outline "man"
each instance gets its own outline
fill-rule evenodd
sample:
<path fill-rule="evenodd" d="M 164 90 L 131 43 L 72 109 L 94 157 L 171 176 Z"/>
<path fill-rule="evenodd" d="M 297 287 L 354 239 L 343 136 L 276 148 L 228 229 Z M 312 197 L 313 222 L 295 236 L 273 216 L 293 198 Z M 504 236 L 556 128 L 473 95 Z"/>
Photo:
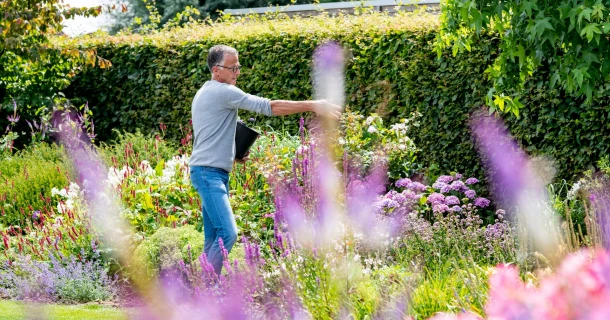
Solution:
<path fill-rule="evenodd" d="M 278 116 L 311 111 L 320 115 L 336 119 L 340 117 L 341 107 L 324 101 L 302 101 L 270 100 L 245 93 L 235 86 L 241 67 L 238 60 L 238 52 L 233 48 L 223 45 L 218 45 L 211 48 L 207 60 L 207 66 L 212 74 L 211 80 L 206 82 L 195 96 L 192 105 L 192 120 L 194 136 L 193 150 L 189 163 L 192 183 L 202 199 L 202 211 L 204 231 L 204 251 L 216 274 L 220 275 L 224 259 L 217 239 L 221 239 L 225 248 L 229 253 L 237 238 L 237 227 L 229 201 L 228 179 L 235 160 L 235 134 L 238 108 L 271 116 Z"/>

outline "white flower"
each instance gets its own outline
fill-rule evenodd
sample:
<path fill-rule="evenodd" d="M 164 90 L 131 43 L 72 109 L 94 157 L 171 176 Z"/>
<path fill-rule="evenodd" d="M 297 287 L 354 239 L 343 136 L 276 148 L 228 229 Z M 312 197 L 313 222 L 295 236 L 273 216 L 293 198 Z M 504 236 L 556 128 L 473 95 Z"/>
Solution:
<path fill-rule="evenodd" d="M 63 198 L 68 198 L 68 196 L 67 191 L 63 188 L 59 190 L 56 188 L 52 188 L 52 192 L 51 190 L 52 196 L 59 196 Z"/>
<path fill-rule="evenodd" d="M 74 208 L 74 200 L 72 199 L 68 199 L 67 201 L 66 199 L 65 206 L 66 206 L 68 210 L 73 210 Z"/>
<path fill-rule="evenodd" d="M 144 160 L 140 163 L 139 168 L 145 178 L 146 177 L 153 176 L 155 175 L 155 171 L 154 170 L 150 165 L 150 163 L 146 160 Z"/>
<path fill-rule="evenodd" d="M 346 141 L 342 138 L 339 138 L 339 142 L 338 140 L 339 145 L 345 145 Z"/>
<path fill-rule="evenodd" d="M 580 189 L 582 184 L 583 180 L 581 179 L 573 185 L 571 189 L 568 191 L 567 195 L 567 199 L 570 200 L 571 200 L 575 199 L 576 195 Z"/>
<path fill-rule="evenodd" d="M 75 199 L 79 198 L 81 189 L 79 185 L 73 182 L 71 182 L 68 188 L 68 190 L 67 195 L 68 199 Z"/>
<path fill-rule="evenodd" d="M 370 133 L 376 133 L 379 131 L 372 125 L 369 126 L 367 131 Z"/>
<path fill-rule="evenodd" d="M 365 122 L 365 125 L 371 125 L 375 119 L 373 116 L 369 116 L 369 118 L 368 116 Z"/>

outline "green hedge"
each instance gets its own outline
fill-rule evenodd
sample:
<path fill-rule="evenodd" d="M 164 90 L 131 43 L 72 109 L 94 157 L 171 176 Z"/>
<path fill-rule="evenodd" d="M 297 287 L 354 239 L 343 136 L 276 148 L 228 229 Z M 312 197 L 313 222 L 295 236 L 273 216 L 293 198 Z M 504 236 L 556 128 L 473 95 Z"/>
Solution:
<path fill-rule="evenodd" d="M 156 131 L 160 122 L 167 124 L 170 137 L 181 138 L 180 126 L 188 126 L 192 98 L 200 86 L 210 77 L 205 65 L 208 48 L 215 44 L 224 43 L 237 47 L 244 68 L 238 84 L 244 91 L 274 99 L 309 99 L 313 95 L 310 74 L 312 53 L 317 45 L 328 39 L 339 41 L 349 52 L 346 74 L 347 103 L 353 110 L 382 113 L 391 122 L 416 110 L 422 114 L 420 127 L 411 136 L 421 150 L 420 161 L 444 173 L 453 170 L 481 176 L 483 172 L 468 131 L 468 117 L 472 110 L 484 103 L 484 97 L 490 84 L 484 72 L 496 56 L 497 42 L 492 36 L 484 36 L 469 53 L 454 57 L 448 52 L 439 60 L 433 50 L 438 22 L 436 16 L 401 14 L 392 17 L 381 14 L 364 14 L 360 16 L 299 18 L 272 20 L 261 19 L 194 27 L 148 36 L 132 35 L 120 37 L 99 36 L 84 38 L 58 44 L 62 46 L 96 47 L 99 55 L 114 63 L 110 69 L 89 68 L 76 77 L 66 92 L 67 96 L 88 101 L 94 113 L 98 138 L 108 140 L 112 127 L 132 131 L 139 127 L 143 132 Z M 585 107 L 582 102 L 564 98 L 560 92 L 548 90 L 548 76 L 542 69 L 529 81 L 530 95 L 523 100 L 527 107 L 520 119 L 509 118 L 508 123 L 513 133 L 531 154 L 543 153 L 556 158 L 561 178 L 571 178 L 596 161 L 608 149 L 607 94 L 601 93 L 596 105 Z M 265 119 L 268 123 L 277 129 L 296 130 L 298 116 Z M 252 116 L 242 113 L 243 118 Z"/>

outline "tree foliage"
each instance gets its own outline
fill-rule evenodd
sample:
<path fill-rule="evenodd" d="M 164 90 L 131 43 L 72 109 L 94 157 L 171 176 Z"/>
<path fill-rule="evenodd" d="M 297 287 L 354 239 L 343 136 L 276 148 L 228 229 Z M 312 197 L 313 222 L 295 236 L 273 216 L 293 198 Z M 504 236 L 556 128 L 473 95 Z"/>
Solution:
<path fill-rule="evenodd" d="M 519 115 L 519 110 L 524 105 L 518 100 L 523 94 L 525 80 L 542 66 L 549 70 L 551 89 L 557 86 L 565 91 L 567 95 L 575 97 L 585 96 L 588 102 L 592 101 L 598 90 L 610 77 L 610 45 L 609 41 L 610 25 L 610 1 L 592 0 L 525 1 L 521 0 L 504 1 L 492 0 L 475 1 L 471 0 L 446 0 L 441 17 L 442 24 L 437 39 L 437 47 L 439 55 L 446 46 L 452 47 L 454 56 L 460 52 L 472 50 L 473 39 L 484 33 L 494 33 L 500 40 L 500 52 L 494 63 L 486 71 L 493 81 L 493 87 L 488 91 L 487 102 L 493 112 L 497 109 Z"/>
<path fill-rule="evenodd" d="M 103 7 L 89 8 L 72 8 L 59 0 L 5 0 L 0 2 L 0 12 L 2 16 L 0 23 L 0 102 L 8 108 L 14 105 L 10 100 L 15 99 L 20 106 L 35 107 L 47 106 L 60 94 L 59 92 L 69 84 L 69 80 L 82 65 L 86 64 L 93 65 L 98 64 L 103 67 L 108 66 L 109 62 L 96 56 L 95 50 L 57 49 L 50 44 L 49 37 L 61 33 L 63 20 L 78 16 L 97 16 L 101 11 Z"/>

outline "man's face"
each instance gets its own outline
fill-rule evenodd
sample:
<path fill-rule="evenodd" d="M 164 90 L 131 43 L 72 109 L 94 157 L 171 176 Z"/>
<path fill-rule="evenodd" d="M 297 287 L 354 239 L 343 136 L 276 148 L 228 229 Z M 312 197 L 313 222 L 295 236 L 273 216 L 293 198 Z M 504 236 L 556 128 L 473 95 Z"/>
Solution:
<path fill-rule="evenodd" d="M 214 72 L 215 80 L 220 81 L 218 82 L 234 85 L 236 84 L 237 77 L 240 75 L 240 70 L 237 68 L 241 67 L 238 60 L 238 55 L 228 54 L 225 57 L 223 65 L 218 65 L 214 67 Z"/>

